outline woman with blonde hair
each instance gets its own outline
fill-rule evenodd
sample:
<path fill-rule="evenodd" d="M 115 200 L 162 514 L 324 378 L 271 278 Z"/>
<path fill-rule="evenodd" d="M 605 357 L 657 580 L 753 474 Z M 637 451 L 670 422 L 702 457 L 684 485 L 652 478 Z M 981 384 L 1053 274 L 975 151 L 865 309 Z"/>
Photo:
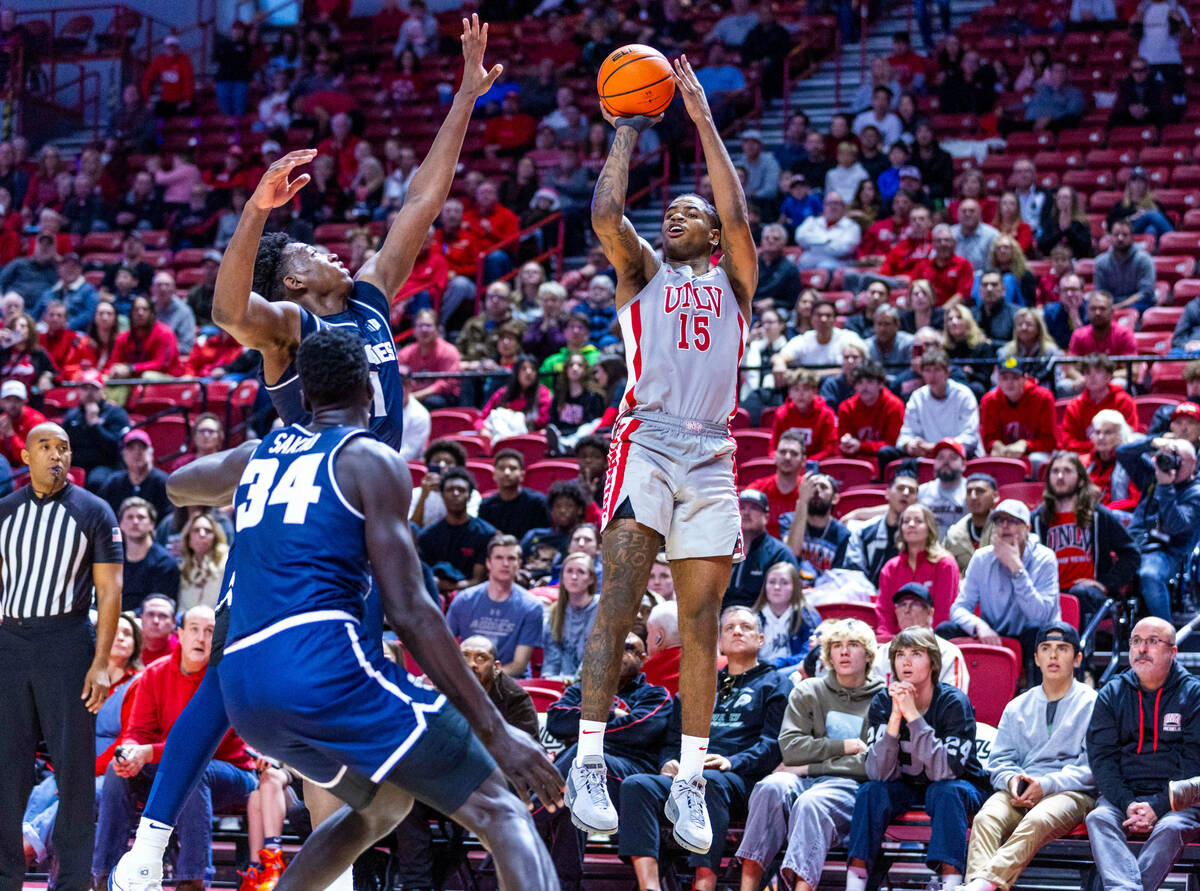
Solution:
<path fill-rule="evenodd" d="M 1145 170 L 1141 168 L 1134 168 L 1126 183 L 1121 201 L 1112 207 L 1106 216 L 1106 228 L 1111 230 L 1113 223 L 1120 220 L 1128 220 L 1134 234 L 1151 233 L 1157 237 L 1167 232 L 1173 231 L 1173 226 L 1165 214 L 1165 210 L 1155 197 Z"/>
<path fill-rule="evenodd" d="M 932 328 L 940 331 L 944 326 L 945 315 L 944 309 L 936 305 L 936 296 L 930 282 L 925 279 L 917 279 L 910 284 L 908 296 L 908 308 L 900 313 L 900 328 L 911 335 L 923 328 Z"/>
<path fill-rule="evenodd" d="M 876 633 L 881 642 L 890 639 L 899 632 L 893 599 L 904 586 L 916 581 L 928 588 L 932 599 L 934 625 L 949 620 L 951 606 L 957 596 L 960 580 L 958 564 L 940 543 L 938 521 L 930 509 L 920 504 L 912 504 L 902 512 L 896 542 L 899 553 L 885 563 L 881 571 L 876 609 L 877 620 Z"/>
<path fill-rule="evenodd" d="M 203 604 L 215 608 L 220 598 L 222 581 L 229 548 L 224 530 L 207 511 L 191 517 L 181 533 L 180 583 L 177 609 L 182 613 L 194 606 Z"/>
<path fill-rule="evenodd" d="M 765 574 L 763 588 L 752 608 L 761 618 L 763 624 L 764 644 L 759 654 L 760 660 L 781 668 L 793 666 L 803 661 L 809 650 L 811 637 L 821 620 L 818 612 L 806 603 L 798 568 L 790 562 L 780 561 L 771 566 Z"/>
<path fill-rule="evenodd" d="M 1005 289 L 1005 300 L 1018 306 L 1036 306 L 1037 282 L 1035 277 L 1029 269 L 1025 251 L 1016 239 L 1010 236 L 1001 234 L 994 239 L 989 255 L 989 261 L 991 268 L 1002 273 Z M 972 291 L 972 297 L 979 301 L 979 277 L 978 274 Z"/>
<path fill-rule="evenodd" d="M 557 598 L 547 612 L 543 635 L 544 659 L 541 676 L 572 680 L 578 676 L 587 639 L 595 619 L 598 605 L 597 592 L 597 579 L 593 558 L 586 553 L 577 551 L 569 554 L 562 563 Z"/>
<path fill-rule="evenodd" d="M 947 309 L 945 313 L 945 331 L 942 344 L 950 359 L 968 361 L 972 363 L 958 367 L 978 400 L 991 388 L 991 376 L 995 361 L 995 349 L 980 329 L 971 311 L 960 303 Z"/>
<path fill-rule="evenodd" d="M 1014 337 L 1000 348 L 996 360 L 1001 361 L 1010 357 L 1025 361 L 1024 370 L 1042 385 L 1061 397 L 1077 395 L 1083 378 L 1072 363 L 1056 363 L 1052 361 L 1064 354 L 1049 334 L 1040 310 L 1022 306 L 1014 312 Z"/>
<path fill-rule="evenodd" d="M 1002 235 L 1006 235 L 1016 240 L 1023 251 L 1028 252 L 1032 250 L 1034 242 L 1034 235 L 1031 227 L 1022 217 L 1019 199 L 1015 192 L 1005 191 L 999 198 L 992 224 Z"/>

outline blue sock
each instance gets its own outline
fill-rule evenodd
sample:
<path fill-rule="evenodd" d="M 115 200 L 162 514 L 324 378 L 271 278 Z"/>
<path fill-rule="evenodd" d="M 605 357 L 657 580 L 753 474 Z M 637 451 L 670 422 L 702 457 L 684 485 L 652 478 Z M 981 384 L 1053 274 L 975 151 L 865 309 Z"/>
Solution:
<path fill-rule="evenodd" d="M 280 850 L 282 846 L 282 836 L 273 836 L 264 838 L 264 848 L 270 850 Z"/>
<path fill-rule="evenodd" d="M 147 819 L 174 826 L 188 796 L 198 783 L 230 725 L 226 712 L 216 669 L 207 672 L 197 691 L 177 719 L 168 736 L 143 815 Z"/>

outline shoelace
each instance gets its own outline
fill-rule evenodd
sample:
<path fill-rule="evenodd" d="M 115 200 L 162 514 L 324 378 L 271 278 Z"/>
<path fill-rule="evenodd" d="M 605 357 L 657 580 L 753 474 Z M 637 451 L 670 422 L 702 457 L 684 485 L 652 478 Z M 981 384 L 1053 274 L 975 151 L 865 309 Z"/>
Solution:
<path fill-rule="evenodd" d="M 693 781 L 685 784 L 681 784 L 689 819 L 698 827 L 703 827 L 705 823 L 703 794 Z"/>
<path fill-rule="evenodd" d="M 598 768 L 582 768 L 584 789 L 591 800 L 592 804 L 601 808 L 606 802 L 606 773 Z"/>

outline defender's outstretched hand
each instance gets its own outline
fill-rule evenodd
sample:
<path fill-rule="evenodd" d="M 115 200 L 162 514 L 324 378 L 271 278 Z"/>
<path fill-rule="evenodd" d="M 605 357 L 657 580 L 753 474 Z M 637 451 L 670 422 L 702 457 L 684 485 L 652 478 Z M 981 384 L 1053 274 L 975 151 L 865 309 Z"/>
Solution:
<path fill-rule="evenodd" d="M 698 81 L 685 53 L 672 62 L 675 72 L 676 86 L 682 96 L 685 108 L 692 120 L 698 122 L 703 119 L 711 117 L 711 113 L 704 89 Z"/>
<path fill-rule="evenodd" d="M 488 26 L 485 22 L 481 24 L 477 14 L 472 14 L 471 19 L 462 19 L 463 31 L 461 38 L 464 61 L 464 70 L 460 92 L 477 99 L 488 91 L 503 71 L 503 65 L 494 64 L 489 71 L 483 68 L 483 58 L 486 49 Z"/>
<path fill-rule="evenodd" d="M 274 162 L 263 175 L 249 200 L 252 207 L 268 212 L 291 201 L 295 196 L 311 179 L 310 174 L 303 174 L 289 181 L 289 176 L 295 168 L 309 163 L 317 156 L 316 149 L 304 149 L 290 152 Z"/>

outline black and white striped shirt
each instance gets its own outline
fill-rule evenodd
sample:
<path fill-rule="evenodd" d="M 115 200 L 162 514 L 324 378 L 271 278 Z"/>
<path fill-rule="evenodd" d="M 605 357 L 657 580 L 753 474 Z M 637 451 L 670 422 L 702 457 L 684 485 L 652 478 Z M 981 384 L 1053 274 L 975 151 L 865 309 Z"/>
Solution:
<path fill-rule="evenodd" d="M 112 509 L 106 502 L 76 485 L 70 483 L 50 497 L 38 498 L 29 484 L 0 500 L 0 605 L 4 616 L 16 618 L 38 618 L 85 611 L 91 606 L 94 590 L 92 569 L 94 563 L 124 563 L 121 533 Z"/>

